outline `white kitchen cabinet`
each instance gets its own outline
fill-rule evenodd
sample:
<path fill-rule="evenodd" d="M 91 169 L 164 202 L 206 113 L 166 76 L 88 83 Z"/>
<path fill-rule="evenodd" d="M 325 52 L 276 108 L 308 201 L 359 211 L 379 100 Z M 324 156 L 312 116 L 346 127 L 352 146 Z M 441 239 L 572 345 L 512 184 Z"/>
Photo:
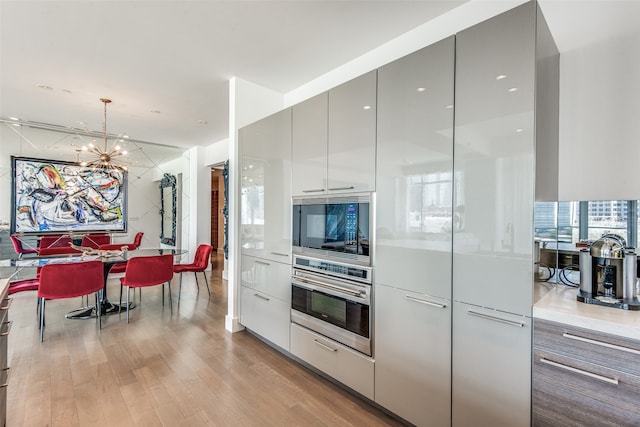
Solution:
<path fill-rule="evenodd" d="M 417 426 L 451 426 L 451 301 L 377 285 L 375 292 L 376 333 L 375 370 L 375 402 L 379 404 Z"/>
<path fill-rule="evenodd" d="M 314 332 L 295 324 L 291 324 L 291 353 L 307 363 L 366 397 L 373 400 L 374 392 L 374 363 L 373 359 Z"/>
<path fill-rule="evenodd" d="M 530 315 L 533 301 L 533 220 L 534 202 L 544 200 L 555 201 L 557 196 L 557 162 L 544 161 L 553 151 L 557 160 L 557 118 L 558 86 L 557 78 L 558 54 L 547 28 L 535 2 L 529 2 L 456 34 L 455 177 L 453 248 L 453 299 L 518 314 Z"/>
<path fill-rule="evenodd" d="M 375 189 L 376 102 L 376 71 L 372 71 L 319 95 L 292 107 L 292 151 L 293 167 L 292 176 L 294 196 L 308 196 L 341 193 L 371 191 Z"/>
<path fill-rule="evenodd" d="M 451 298 L 451 263 L 453 168 L 453 138 L 454 58 L 455 54 L 454 37 L 450 37 L 382 67 L 378 72 L 378 127 L 376 180 L 377 184 L 375 266 L 377 283 L 443 298 Z"/>
<path fill-rule="evenodd" d="M 325 194 L 327 186 L 327 167 L 328 95 L 326 92 L 292 106 L 292 192 L 294 196 L 303 196 Z"/>
<path fill-rule="evenodd" d="M 250 330 L 282 348 L 288 351 L 289 347 L 291 296 L 291 269 L 290 265 L 244 255 L 241 260 L 240 323 Z"/>
<path fill-rule="evenodd" d="M 329 193 L 374 191 L 375 187 L 376 102 L 376 88 L 377 74 L 375 70 L 329 90 L 328 98 L 328 188 Z"/>
<path fill-rule="evenodd" d="M 239 134 L 239 143 L 241 156 L 240 239 L 242 253 L 277 261 L 290 263 L 291 241 L 291 109 L 286 109 L 240 129 Z"/>
<path fill-rule="evenodd" d="M 530 317 L 506 313 L 454 301 L 453 307 L 452 362 L 452 426 L 503 426 L 507 427 L 530 426 L 531 418 L 531 348 L 532 330 Z"/>

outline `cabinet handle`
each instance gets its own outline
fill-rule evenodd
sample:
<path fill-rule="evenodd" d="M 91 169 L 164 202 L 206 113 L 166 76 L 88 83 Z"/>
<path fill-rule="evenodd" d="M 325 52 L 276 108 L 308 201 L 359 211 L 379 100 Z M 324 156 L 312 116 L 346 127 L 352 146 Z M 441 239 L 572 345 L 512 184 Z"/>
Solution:
<path fill-rule="evenodd" d="M 596 379 L 611 384 L 618 385 L 620 381 L 616 378 L 613 378 L 597 374 L 587 371 L 549 360 L 545 358 L 541 358 L 539 362 L 546 364 L 562 369 L 582 375 Z"/>
<path fill-rule="evenodd" d="M 6 388 L 8 385 L 8 372 L 10 368 L 9 367 L 2 369 L 3 374 L 4 373 L 7 372 L 6 376 L 5 383 L 0 385 L 0 388 Z"/>
<path fill-rule="evenodd" d="M 411 296 L 412 295 L 406 295 L 405 298 L 412 301 L 423 304 L 439 308 L 443 308 L 443 309 L 447 307 L 447 305 L 443 304 L 436 303 Z"/>
<path fill-rule="evenodd" d="M 604 342 L 583 337 L 575 335 L 568 333 L 563 333 L 563 337 L 583 342 L 600 346 L 621 351 L 628 352 L 633 354 L 640 355 L 640 351 L 632 348 L 617 345 Z"/>
<path fill-rule="evenodd" d="M 302 190 L 303 193 L 308 193 L 323 192 L 326 190 L 322 189 L 311 189 L 309 190 Z"/>
<path fill-rule="evenodd" d="M 265 297 L 257 293 L 254 293 L 254 296 L 266 301 L 270 301 L 270 298 Z"/>
<path fill-rule="evenodd" d="M 353 186 L 347 186 L 345 187 L 341 187 L 327 188 L 332 191 L 341 190 L 348 190 L 356 188 Z"/>
<path fill-rule="evenodd" d="M 4 325 L 8 325 L 6 328 L 6 332 L 0 333 L 0 337 L 4 336 L 8 336 L 10 332 L 12 326 L 12 322 L 14 321 L 10 321 L 6 322 L 3 322 L 2 325 L 2 329 L 4 329 Z"/>
<path fill-rule="evenodd" d="M 514 326 L 520 327 L 524 327 L 526 325 L 522 322 L 519 322 L 506 319 L 474 311 L 472 310 L 468 310 L 468 314 L 486 319 L 495 321 L 509 325 Z"/>
<path fill-rule="evenodd" d="M 0 306 L 0 310 L 4 311 L 9 309 L 12 303 L 13 299 L 11 298 L 7 298 L 2 301 L 6 301 L 6 305 Z"/>
<path fill-rule="evenodd" d="M 316 339 L 314 339 L 314 342 L 318 345 L 332 352 L 337 352 L 337 349 L 335 348 L 333 348 L 321 342 Z"/>
<path fill-rule="evenodd" d="M 258 260 L 254 260 L 255 263 L 257 264 L 269 266 L 270 264 L 270 263 L 263 261 Z"/>
<path fill-rule="evenodd" d="M 277 252 L 269 252 L 272 254 L 278 256 L 288 257 L 290 255 L 286 254 Z"/>

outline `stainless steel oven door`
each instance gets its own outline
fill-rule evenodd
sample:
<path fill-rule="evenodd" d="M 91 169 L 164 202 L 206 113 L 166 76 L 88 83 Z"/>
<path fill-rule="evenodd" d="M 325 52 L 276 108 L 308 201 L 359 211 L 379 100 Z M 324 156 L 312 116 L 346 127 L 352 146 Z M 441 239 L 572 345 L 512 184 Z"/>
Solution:
<path fill-rule="evenodd" d="M 296 323 L 370 356 L 372 354 L 371 347 L 371 285 L 355 283 L 316 274 L 295 270 L 292 279 L 292 301 L 291 316 L 292 322 Z"/>

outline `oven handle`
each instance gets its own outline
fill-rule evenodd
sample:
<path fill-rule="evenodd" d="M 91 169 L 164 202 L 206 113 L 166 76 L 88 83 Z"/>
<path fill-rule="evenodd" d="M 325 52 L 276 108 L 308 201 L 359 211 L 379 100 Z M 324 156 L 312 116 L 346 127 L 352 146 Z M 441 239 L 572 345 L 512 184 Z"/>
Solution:
<path fill-rule="evenodd" d="M 336 285 L 326 283 L 306 278 L 292 277 L 292 282 L 303 285 L 310 285 L 315 286 L 326 289 L 340 292 L 356 297 L 363 298 L 363 292 L 355 291 L 351 289 Z"/>

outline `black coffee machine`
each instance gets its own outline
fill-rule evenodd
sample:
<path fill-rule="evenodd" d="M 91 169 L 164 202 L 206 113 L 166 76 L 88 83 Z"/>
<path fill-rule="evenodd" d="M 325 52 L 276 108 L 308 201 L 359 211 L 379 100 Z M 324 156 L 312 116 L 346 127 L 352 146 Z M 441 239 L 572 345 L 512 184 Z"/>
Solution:
<path fill-rule="evenodd" d="M 594 242 L 587 248 L 582 249 L 579 256 L 580 270 L 580 288 L 577 295 L 578 301 L 624 309 L 640 310 L 640 303 L 636 286 L 637 276 L 637 258 L 634 248 L 627 247 L 624 239 L 620 236 L 613 234 L 606 234 Z"/>

